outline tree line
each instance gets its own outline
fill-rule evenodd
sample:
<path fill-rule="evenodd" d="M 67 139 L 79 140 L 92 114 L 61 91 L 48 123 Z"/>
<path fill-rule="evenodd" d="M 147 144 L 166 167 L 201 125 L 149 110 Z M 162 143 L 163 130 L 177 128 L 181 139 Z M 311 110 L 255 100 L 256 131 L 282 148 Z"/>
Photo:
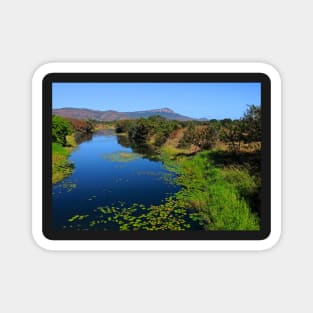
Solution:
<path fill-rule="evenodd" d="M 250 144 L 253 150 L 259 150 L 261 146 L 262 133 L 261 128 L 261 110 L 260 106 L 250 105 L 241 118 L 236 120 L 228 119 L 218 120 L 214 119 L 207 121 L 185 121 L 169 120 L 160 116 L 152 116 L 148 118 L 142 118 L 130 120 L 120 120 L 115 123 L 115 129 L 117 133 L 127 133 L 130 141 L 138 144 L 145 143 L 149 143 L 153 138 L 153 145 L 160 148 L 174 132 L 180 129 L 184 132 L 178 143 L 178 148 L 189 148 L 192 144 L 200 150 L 207 150 L 215 148 L 219 142 L 226 145 L 230 151 L 237 152 L 241 150 L 243 144 Z M 93 132 L 96 124 L 94 121 L 73 119 L 54 115 L 52 118 L 52 141 L 60 144 L 64 146 L 67 144 L 66 137 L 74 133 L 84 134 Z"/>
<path fill-rule="evenodd" d="M 71 135 L 74 133 L 91 133 L 94 131 L 94 127 L 92 122 L 88 120 L 81 120 L 70 118 L 66 118 L 59 116 L 53 115 L 52 118 L 52 125 L 51 129 L 52 133 L 52 142 L 54 142 L 63 145 L 61 146 L 66 146 L 67 144 L 67 136 Z"/>
<path fill-rule="evenodd" d="M 207 121 L 186 121 L 168 120 L 160 116 L 152 116 L 148 118 L 142 118 L 134 120 L 121 120 L 116 123 L 116 133 L 127 133 L 130 140 L 139 143 L 146 143 L 154 137 L 154 146 L 162 146 L 174 131 L 180 129 L 184 131 L 183 135 L 178 144 L 178 148 L 187 148 L 193 145 L 197 147 L 201 150 L 213 149 L 219 143 L 224 143 L 230 151 L 240 151 L 243 144 L 252 144 L 254 150 L 259 150 L 261 146 L 262 133 L 261 128 L 261 108 L 251 104 L 243 114 L 242 118 L 234 120 L 228 119 L 218 120 L 214 119 Z"/>

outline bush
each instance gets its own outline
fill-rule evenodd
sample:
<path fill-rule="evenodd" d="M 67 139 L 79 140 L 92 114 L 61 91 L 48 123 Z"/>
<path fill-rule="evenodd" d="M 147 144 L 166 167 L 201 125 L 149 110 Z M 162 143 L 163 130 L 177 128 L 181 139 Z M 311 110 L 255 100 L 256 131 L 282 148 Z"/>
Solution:
<path fill-rule="evenodd" d="M 129 131 L 132 121 L 128 120 L 119 120 L 121 121 L 117 121 L 115 130 L 117 134 L 118 133 L 125 133 Z"/>
<path fill-rule="evenodd" d="M 72 134 L 73 131 L 70 123 L 65 119 L 63 117 L 57 116 L 54 115 L 52 118 L 52 141 L 60 144 L 64 146 L 66 145 L 66 136 Z"/>
<path fill-rule="evenodd" d="M 130 125 L 130 127 L 129 131 L 128 131 L 130 139 L 131 140 L 137 143 L 142 143 L 146 142 L 151 129 L 149 123 L 146 119 L 140 119 Z"/>
<path fill-rule="evenodd" d="M 71 118 L 66 118 L 66 120 L 70 123 L 73 130 L 73 131 L 77 132 L 86 133 L 92 133 L 94 130 L 93 124 L 91 121 L 87 120 L 82 120 Z"/>
<path fill-rule="evenodd" d="M 196 126 L 192 125 L 186 130 L 183 137 L 179 143 L 179 148 L 187 148 L 192 144 L 200 148 L 201 149 L 212 149 L 216 144 L 218 140 L 219 136 L 219 127 L 218 123 L 209 123 L 211 124 L 204 125 L 200 125 Z"/>

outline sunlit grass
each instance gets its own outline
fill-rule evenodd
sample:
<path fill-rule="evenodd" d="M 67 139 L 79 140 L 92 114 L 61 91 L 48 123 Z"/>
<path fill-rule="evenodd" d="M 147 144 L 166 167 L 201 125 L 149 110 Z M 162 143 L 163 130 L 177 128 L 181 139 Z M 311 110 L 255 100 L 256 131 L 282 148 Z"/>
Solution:
<path fill-rule="evenodd" d="M 68 161 L 68 156 L 69 156 L 72 149 L 72 148 L 63 147 L 63 146 L 57 143 L 52 143 L 52 183 L 54 184 L 62 180 L 66 177 L 72 174 L 73 170 L 74 167 L 72 163 Z"/>
<path fill-rule="evenodd" d="M 254 178 L 245 169 L 233 167 L 216 168 L 211 159 L 211 151 L 203 151 L 194 156 L 183 156 L 173 161 L 168 153 L 166 159 L 164 154 L 162 159 L 168 169 L 178 174 L 175 182 L 181 186 L 181 190 L 172 196 L 165 199 L 162 204 L 147 206 L 136 203 L 129 206 L 124 205 L 100 207 L 86 220 L 87 228 L 105 229 L 107 227 L 122 231 L 133 230 L 148 230 L 152 231 L 163 230 L 178 230 L 183 231 L 195 228 L 210 231 L 221 230 L 225 231 L 254 230 L 260 230 L 258 215 L 251 211 L 247 198 L 257 191 L 257 185 Z M 73 222 L 79 219 L 74 216 Z M 71 227 L 76 227 L 72 222 Z"/>
<path fill-rule="evenodd" d="M 256 214 L 252 212 L 245 198 L 248 194 L 255 192 L 256 184 L 247 171 L 236 168 L 227 168 L 223 169 L 217 168 L 212 164 L 209 151 L 204 151 L 191 158 L 185 158 L 180 164 L 180 175 L 176 181 L 184 188 L 175 195 L 185 207 L 193 209 L 198 213 L 198 217 L 206 230 L 259 230 L 259 219 Z"/>

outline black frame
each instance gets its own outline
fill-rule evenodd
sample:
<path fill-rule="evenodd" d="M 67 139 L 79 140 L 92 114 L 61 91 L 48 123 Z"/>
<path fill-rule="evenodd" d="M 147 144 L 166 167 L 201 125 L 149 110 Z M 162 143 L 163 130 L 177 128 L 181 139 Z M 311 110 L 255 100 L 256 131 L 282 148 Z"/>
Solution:
<path fill-rule="evenodd" d="M 42 230 L 45 237 L 51 240 L 264 240 L 270 235 L 271 227 L 271 82 L 269 77 L 262 73 L 50 73 L 45 76 L 42 83 L 43 129 L 43 158 L 42 177 L 43 181 L 42 188 L 43 195 L 42 212 Z M 223 82 L 257 82 L 261 83 L 262 132 L 261 165 L 261 226 L 260 231 L 54 231 L 52 227 L 52 151 L 51 147 L 52 138 L 51 133 L 52 111 L 52 82 L 123 82 L 127 83 L 132 82 L 186 82 L 212 82 L 216 83 Z"/>

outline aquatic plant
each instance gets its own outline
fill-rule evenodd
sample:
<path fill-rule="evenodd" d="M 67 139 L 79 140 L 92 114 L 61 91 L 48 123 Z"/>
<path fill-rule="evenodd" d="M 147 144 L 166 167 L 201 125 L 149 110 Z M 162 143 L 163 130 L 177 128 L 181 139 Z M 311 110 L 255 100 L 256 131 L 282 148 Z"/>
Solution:
<path fill-rule="evenodd" d="M 112 152 L 112 153 L 104 154 L 103 157 L 104 159 L 110 161 L 115 162 L 119 162 L 123 163 L 124 162 L 128 162 L 133 161 L 143 156 L 137 153 L 121 151 Z"/>

